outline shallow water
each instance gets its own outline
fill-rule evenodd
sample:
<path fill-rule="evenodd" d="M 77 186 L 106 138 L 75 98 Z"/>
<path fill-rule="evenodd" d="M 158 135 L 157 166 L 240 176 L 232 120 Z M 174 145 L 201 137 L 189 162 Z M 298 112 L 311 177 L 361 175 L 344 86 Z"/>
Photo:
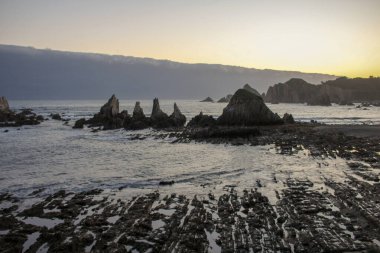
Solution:
<path fill-rule="evenodd" d="M 227 185 L 236 185 L 240 188 L 248 188 L 257 187 L 257 179 L 267 189 L 271 189 L 274 175 L 280 181 L 285 181 L 287 177 L 308 178 L 317 183 L 323 177 L 341 178 L 347 166 L 344 160 L 336 159 L 327 159 L 327 164 L 320 167 L 321 161 L 308 155 L 307 151 L 300 151 L 297 155 L 287 156 L 277 154 L 274 146 L 235 146 L 191 143 L 187 144 L 171 144 L 171 140 L 157 140 L 153 138 L 142 140 L 129 140 L 130 132 L 123 130 L 102 131 L 92 134 L 88 129 L 75 130 L 59 121 L 49 120 L 37 126 L 25 126 L 20 129 L 8 128 L 9 132 L 0 131 L 0 192 L 10 192 L 21 197 L 25 197 L 36 189 L 45 188 L 45 195 L 60 189 L 79 191 L 96 188 L 111 189 L 125 188 L 128 193 L 136 193 L 147 190 L 158 189 L 160 180 L 177 182 L 172 186 L 160 187 L 161 190 L 190 194 L 208 193 L 209 190 L 220 190 Z M 347 124 L 380 123 L 380 114 L 379 107 L 372 107 L 368 110 L 364 111 L 353 106 L 312 107 L 295 104 L 268 104 L 270 108 L 281 115 L 286 112 L 291 112 L 297 121 L 308 121 L 312 119 L 331 124 Z M 71 119 L 71 126 L 79 117 L 88 117 L 97 112 L 104 101 L 10 101 L 13 108 L 18 109 L 25 107 L 31 108 L 39 114 L 47 116 L 51 113 L 59 113 Z M 226 104 L 212 103 L 203 103 L 192 101 L 176 101 L 180 108 L 189 120 L 201 111 L 216 116 L 220 115 Z M 172 109 L 173 101 L 163 100 L 160 107 L 170 115 Z M 120 110 L 126 109 L 131 112 L 135 102 L 121 100 Z M 151 111 L 152 101 L 141 101 L 146 114 Z M 267 195 L 271 198 L 274 191 L 268 191 Z M 152 130 L 145 130 L 141 133 L 148 133 Z"/>

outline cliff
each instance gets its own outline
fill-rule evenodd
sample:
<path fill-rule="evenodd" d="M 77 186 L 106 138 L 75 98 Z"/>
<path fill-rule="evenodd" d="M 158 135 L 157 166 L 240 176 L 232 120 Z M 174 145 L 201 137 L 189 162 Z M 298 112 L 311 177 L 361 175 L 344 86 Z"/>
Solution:
<path fill-rule="evenodd" d="M 327 99 L 333 103 L 342 103 L 343 101 L 358 102 L 375 102 L 380 101 L 380 78 L 357 78 L 351 79 L 344 77 L 334 80 L 325 82 L 319 85 L 313 85 L 301 79 L 294 78 L 284 83 L 280 83 L 269 87 L 265 97 L 265 102 L 276 103 L 299 103 L 318 104 L 319 98 L 325 98 L 322 100 L 326 101 Z"/>

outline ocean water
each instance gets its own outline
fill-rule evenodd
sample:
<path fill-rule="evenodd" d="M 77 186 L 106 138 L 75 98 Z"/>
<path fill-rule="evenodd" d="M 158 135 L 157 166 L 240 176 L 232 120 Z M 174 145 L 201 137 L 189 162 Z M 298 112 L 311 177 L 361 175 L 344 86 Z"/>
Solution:
<path fill-rule="evenodd" d="M 10 101 L 12 109 L 31 108 L 39 114 L 47 116 L 51 113 L 60 113 L 70 120 L 70 126 L 64 126 L 62 121 L 48 120 L 37 126 L 24 126 L 20 128 L 8 128 L 9 132 L 0 131 L 0 192 L 9 192 L 25 199 L 35 189 L 45 188 L 44 193 L 49 194 L 61 189 L 72 191 L 80 191 L 99 188 L 115 191 L 122 188 L 125 194 L 138 194 L 158 189 L 162 192 L 175 192 L 185 194 L 206 194 L 211 191 L 220 193 L 226 185 L 234 185 L 241 189 L 257 187 L 258 180 L 263 186 L 263 190 L 270 199 L 274 199 L 274 190 L 283 184 L 273 184 L 273 176 L 280 182 L 292 177 L 312 180 L 318 188 L 323 182 L 323 178 L 331 178 L 337 181 L 342 180 L 348 168 L 345 161 L 341 159 L 326 158 L 322 161 L 309 155 L 308 150 L 302 150 L 295 155 L 287 156 L 279 154 L 274 146 L 239 146 L 192 143 L 182 143 L 172 144 L 173 139 L 157 139 L 152 137 L 142 140 L 131 140 L 131 135 L 137 133 L 152 133 L 150 129 L 134 132 L 122 130 L 102 131 L 93 133 L 88 129 L 71 129 L 75 119 L 89 117 L 98 111 L 104 101 Z M 292 113 L 297 121 L 308 121 L 312 119 L 329 124 L 380 124 L 380 107 L 374 107 L 364 110 L 351 106 L 313 107 L 295 104 L 268 104 L 270 108 L 282 116 L 286 112 Z M 221 114 L 226 104 L 212 103 L 202 103 L 195 101 L 175 101 L 188 120 L 201 111 L 216 117 Z M 173 101 L 163 99 L 160 103 L 162 109 L 169 114 L 173 111 Z M 121 100 L 120 109 L 133 110 L 134 102 Z M 153 101 L 140 101 L 145 113 L 149 115 Z M 176 181 L 173 186 L 159 187 L 159 181 Z"/>

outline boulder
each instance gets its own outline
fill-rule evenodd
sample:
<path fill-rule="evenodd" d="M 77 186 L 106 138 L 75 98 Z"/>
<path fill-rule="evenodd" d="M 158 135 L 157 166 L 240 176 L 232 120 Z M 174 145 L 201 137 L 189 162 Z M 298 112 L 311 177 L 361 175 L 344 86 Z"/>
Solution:
<path fill-rule="evenodd" d="M 57 113 L 55 114 L 52 113 L 50 116 L 53 118 L 51 119 L 58 120 L 62 120 L 62 119 L 61 115 Z"/>
<path fill-rule="evenodd" d="M 9 106 L 7 99 L 4 97 L 0 97 L 0 111 L 5 112 L 9 112 L 10 109 Z"/>
<path fill-rule="evenodd" d="M 295 122 L 294 118 L 293 118 L 292 114 L 285 113 L 283 117 L 283 120 L 285 124 L 294 124 Z"/>
<path fill-rule="evenodd" d="M 246 89 L 238 89 L 231 99 L 228 105 L 223 109 L 223 113 L 218 119 L 218 124 L 222 125 L 233 126 L 242 126 L 263 125 L 267 125 L 283 123 L 283 122 L 279 116 L 271 111 L 265 104 L 261 96 L 249 91 Z"/>
<path fill-rule="evenodd" d="M 186 119 L 185 115 L 182 114 L 176 103 L 174 103 L 174 110 L 173 112 L 170 116 L 170 120 L 172 124 L 172 126 L 177 127 L 183 127 L 186 122 Z"/>
<path fill-rule="evenodd" d="M 216 125 L 216 121 L 212 116 L 208 115 L 203 115 L 203 114 L 201 111 L 200 114 L 191 119 L 187 125 L 187 127 L 195 128 L 198 127 L 209 127 L 214 126 Z"/>
<path fill-rule="evenodd" d="M 199 102 L 214 102 L 212 98 L 210 97 L 208 97 L 203 100 Z"/>
<path fill-rule="evenodd" d="M 76 129 L 81 129 L 85 126 L 84 125 L 86 122 L 85 118 L 80 118 L 82 119 L 77 120 L 74 125 L 73 128 Z"/>

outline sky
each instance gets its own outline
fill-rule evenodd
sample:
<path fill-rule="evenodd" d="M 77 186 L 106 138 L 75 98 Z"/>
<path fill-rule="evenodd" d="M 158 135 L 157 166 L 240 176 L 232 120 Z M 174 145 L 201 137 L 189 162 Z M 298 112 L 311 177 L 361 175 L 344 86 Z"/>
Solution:
<path fill-rule="evenodd" d="M 380 76 L 380 0 L 268 0 L 264 1 L 250 0 L 138 0 L 134 1 L 122 0 L 0 0 L 0 44 L 18 45 L 78 52 L 91 52 L 163 59 L 191 63 L 214 63 L 264 69 L 295 70 L 306 72 L 334 74 L 340 76 L 357 77 Z"/>

